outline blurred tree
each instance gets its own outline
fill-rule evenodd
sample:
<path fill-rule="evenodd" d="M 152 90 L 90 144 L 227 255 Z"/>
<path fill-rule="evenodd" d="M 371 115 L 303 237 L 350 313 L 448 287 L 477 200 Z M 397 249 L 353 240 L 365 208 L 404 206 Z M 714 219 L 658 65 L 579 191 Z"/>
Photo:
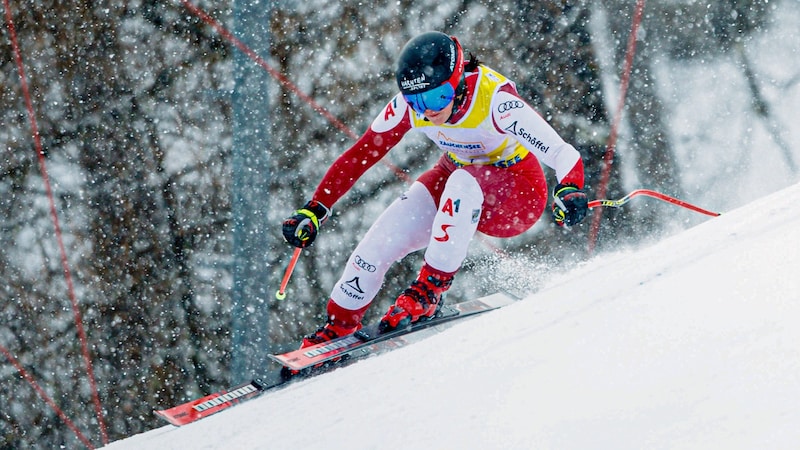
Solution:
<path fill-rule="evenodd" d="M 629 51 L 633 51 L 632 72 L 626 97 L 615 101 L 624 101 L 623 115 L 620 127 L 619 149 L 616 153 L 615 165 L 619 165 L 619 154 L 630 157 L 629 166 L 634 179 L 628 180 L 629 184 L 650 188 L 683 198 L 683 193 L 680 187 L 680 172 L 670 141 L 663 105 L 658 93 L 653 63 L 660 53 L 659 44 L 649 33 L 655 27 L 654 16 L 646 3 L 635 39 L 635 48 L 629 48 L 630 39 L 634 29 L 634 21 L 637 4 L 625 1 L 607 0 L 602 3 L 605 12 L 607 40 L 611 41 L 614 73 L 609 75 L 619 84 Z M 630 214 L 623 220 L 615 223 L 615 227 L 633 228 L 638 236 L 657 235 L 665 224 L 669 206 L 659 202 L 648 202 L 643 207 L 629 208 Z"/>
<path fill-rule="evenodd" d="M 153 405 L 170 405 L 227 382 L 228 316 L 228 266 L 230 103 L 222 92 L 231 88 L 227 45 L 206 26 L 178 6 L 155 2 L 16 2 L 11 5 L 56 200 L 90 344 L 110 436 L 113 440 L 157 425 L 152 413 Z M 89 405 L 87 376 L 82 362 L 41 179 L 37 168 L 18 78 L 3 75 L 1 96 L 4 131 L 2 189 L 4 244 L 0 250 L 2 277 L 7 283 L 2 324 L 4 342 L 31 371 L 87 436 L 94 436 L 98 424 Z M 0 418 L 4 448 L 78 447 L 77 439 L 18 377 L 4 369 L 2 387 L 4 413 Z M 17 74 L 10 47 L 3 42 L 3 74 Z"/>

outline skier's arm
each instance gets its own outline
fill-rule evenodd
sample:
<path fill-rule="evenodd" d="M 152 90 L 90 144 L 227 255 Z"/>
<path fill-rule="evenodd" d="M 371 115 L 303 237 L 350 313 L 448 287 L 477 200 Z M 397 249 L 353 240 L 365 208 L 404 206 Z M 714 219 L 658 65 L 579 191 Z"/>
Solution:
<path fill-rule="evenodd" d="M 329 217 L 332 207 L 355 183 L 361 176 L 399 142 L 411 126 L 407 105 L 398 94 L 382 111 L 365 133 L 331 165 L 316 190 L 311 200 L 283 222 L 282 232 L 288 243 L 300 248 L 306 248 L 314 242 L 320 225 Z"/>
<path fill-rule="evenodd" d="M 379 116 L 375 118 L 368 130 L 359 138 L 357 142 L 336 159 L 328 170 L 318 186 L 312 198 L 330 208 L 349 190 L 364 173 L 388 153 L 402 138 L 411 127 L 407 105 L 398 94 L 381 112 Z"/>
<path fill-rule="evenodd" d="M 558 134 L 536 111 L 520 98 L 512 84 L 502 86 L 493 99 L 492 112 L 495 125 L 503 132 L 512 135 L 544 164 L 554 169 L 558 182 L 553 191 L 552 217 L 559 226 L 571 226 L 580 223 L 588 212 L 588 200 L 584 190 L 584 166 L 579 152 L 571 145 L 563 140 Z"/>
<path fill-rule="evenodd" d="M 518 95 L 513 85 L 507 84 L 500 88 L 493 98 L 492 112 L 495 125 L 499 131 L 511 135 L 537 157 L 541 162 L 554 170 L 559 184 L 573 184 L 582 190 L 584 184 L 584 167 L 579 152 L 570 144 L 564 141 L 552 127 L 530 106 Z"/>

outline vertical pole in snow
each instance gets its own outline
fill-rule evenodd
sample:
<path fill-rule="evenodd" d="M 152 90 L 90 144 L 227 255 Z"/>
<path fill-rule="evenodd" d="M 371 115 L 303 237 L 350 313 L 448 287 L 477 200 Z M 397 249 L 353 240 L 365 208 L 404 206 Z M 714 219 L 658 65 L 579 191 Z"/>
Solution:
<path fill-rule="evenodd" d="M 273 293 L 268 289 L 266 276 L 269 222 L 267 223 L 269 164 L 270 151 L 268 90 L 270 75 L 255 64 L 243 52 L 235 52 L 234 63 L 235 86 L 232 97 L 233 115 L 232 184 L 232 283 L 232 334 L 231 375 L 236 379 L 247 379 L 264 371 L 268 360 L 267 355 L 270 346 L 268 335 L 268 301 Z M 236 0 L 233 6 L 233 32 L 255 53 L 264 57 L 269 55 L 269 27 L 272 2 L 259 2 L 251 0 Z"/>

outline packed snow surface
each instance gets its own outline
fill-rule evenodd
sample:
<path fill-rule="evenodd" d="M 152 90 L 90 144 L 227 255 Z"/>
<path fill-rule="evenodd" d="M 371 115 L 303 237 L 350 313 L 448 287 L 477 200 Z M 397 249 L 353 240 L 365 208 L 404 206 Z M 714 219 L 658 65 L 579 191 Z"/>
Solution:
<path fill-rule="evenodd" d="M 602 254 L 566 273 L 555 273 L 543 289 L 510 306 L 457 325 L 417 344 L 366 360 L 245 403 L 181 429 L 169 425 L 110 444 L 109 449 L 432 449 L 790 449 L 800 442 L 800 280 L 800 185 L 795 185 L 647 247 L 613 254 Z"/>

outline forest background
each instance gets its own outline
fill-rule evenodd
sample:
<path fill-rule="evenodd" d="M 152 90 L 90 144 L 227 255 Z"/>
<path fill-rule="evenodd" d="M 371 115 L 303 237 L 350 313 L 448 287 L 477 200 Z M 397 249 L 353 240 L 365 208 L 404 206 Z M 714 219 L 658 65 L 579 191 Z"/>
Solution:
<path fill-rule="evenodd" d="M 328 166 L 354 139 L 294 91 L 294 87 L 359 135 L 396 91 L 393 73 L 394 58 L 407 39 L 431 28 L 458 36 L 467 51 L 516 81 L 519 91 L 585 159 L 589 197 L 595 197 L 620 100 L 620 81 L 637 4 L 629 1 L 377 1 L 368 7 L 357 1 L 273 1 L 264 6 L 264 33 L 239 35 L 241 6 L 233 2 L 65 1 L 5 1 L 0 54 L 0 204 L 0 342 L 6 358 L 0 368 L 0 448 L 80 447 L 76 433 L 24 378 L 25 372 L 96 445 L 99 428 L 113 441 L 160 425 L 151 409 L 169 406 L 240 381 L 247 371 L 232 364 L 234 346 L 250 332 L 263 337 L 249 342 L 265 350 L 290 347 L 324 321 L 324 301 L 352 248 L 384 207 L 439 156 L 432 143 L 409 135 L 337 204 L 317 243 L 302 255 L 292 280 L 288 302 L 273 297 L 292 250 L 281 238 L 280 222 L 308 199 Z M 800 85 L 796 34 L 774 36 L 776 25 L 796 0 L 649 1 L 644 8 L 607 196 L 618 199 L 633 187 L 645 187 L 723 211 L 796 181 L 796 152 L 779 113 Z M 500 290 L 531 292 L 546 275 L 585 261 L 591 220 L 564 233 L 545 218 L 530 231 L 508 241 L 479 236 L 450 296 L 455 301 Z M 703 219 L 657 201 L 638 200 L 622 209 L 605 209 L 595 252 L 651 241 Z M 253 271 L 261 274 L 252 300 L 237 306 L 237 230 L 246 225 L 262 234 Z M 421 255 L 412 255 L 394 267 L 368 319 L 380 314 L 417 272 Z M 207 19 L 211 18 L 249 48 L 268 49 L 257 55 L 291 84 L 275 79 L 263 86 L 241 85 L 242 70 L 264 70 Z M 247 175 L 261 182 L 259 189 L 237 194 L 238 176 L 250 161 L 236 159 L 253 151 L 268 156 Z M 36 145 L 11 32 L 12 22 L 41 143 Z M 763 66 L 752 61 L 792 43 L 795 49 L 784 65 Z M 260 112 L 237 118 L 243 95 L 265 106 Z M 84 328 L 93 373 L 88 374 L 78 328 Z M 253 323 L 237 316 L 242 310 L 269 319 Z M 248 132 L 262 139 L 246 149 L 239 148 Z M 65 250 L 61 253 L 54 223 L 56 213 Z M 240 223 L 243 207 L 256 223 Z M 95 389 L 101 413 L 92 407 Z M 681 82 L 687 77 L 698 79 L 690 87 Z M 52 203 L 45 180 L 52 182 Z"/>

